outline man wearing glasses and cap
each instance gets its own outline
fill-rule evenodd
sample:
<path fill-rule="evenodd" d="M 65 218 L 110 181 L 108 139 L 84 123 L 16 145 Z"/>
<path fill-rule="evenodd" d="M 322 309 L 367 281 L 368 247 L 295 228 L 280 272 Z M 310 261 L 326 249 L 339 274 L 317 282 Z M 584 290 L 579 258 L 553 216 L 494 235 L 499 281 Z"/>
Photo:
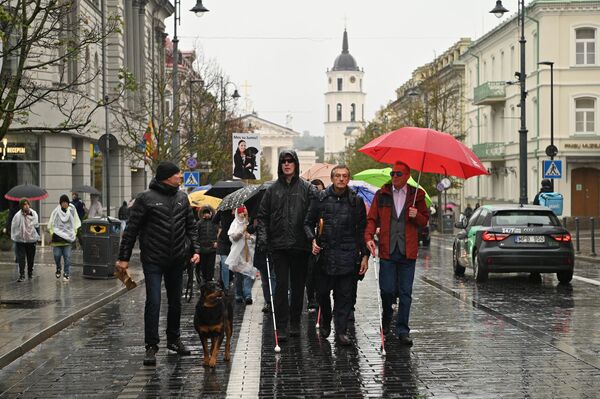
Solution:
<path fill-rule="evenodd" d="M 279 154 L 278 178 L 266 191 L 260 205 L 257 217 L 257 246 L 259 251 L 268 250 L 269 258 L 274 264 L 277 285 L 274 298 L 274 311 L 277 325 L 279 341 L 286 342 L 288 333 L 288 321 L 290 325 L 289 336 L 295 337 L 300 335 L 300 322 L 303 305 L 305 284 L 307 272 L 307 263 L 311 248 L 311 244 L 304 232 L 304 218 L 307 213 L 311 198 L 315 197 L 316 189 L 309 182 L 299 178 L 299 162 L 296 152 L 292 150 L 284 150 Z M 288 304 L 288 284 L 291 292 L 291 300 Z"/>
<path fill-rule="evenodd" d="M 392 305 L 397 294 L 400 300 L 395 330 L 401 344 L 409 346 L 413 344 L 409 334 L 409 319 L 416 260 L 418 251 L 418 239 L 417 228 L 425 226 L 429 218 L 429 211 L 425 201 L 425 192 L 420 188 L 415 188 L 406 184 L 410 176 L 410 168 L 404 162 L 398 161 L 393 166 L 391 174 L 391 182 L 383 186 L 375 195 L 367 217 L 367 225 L 364 236 L 366 244 L 372 255 L 375 256 L 375 247 L 374 236 L 378 227 L 380 228 L 379 237 L 379 256 L 381 260 L 380 264 L 379 279 L 383 311 L 382 318 L 384 334 L 389 333 L 392 316 Z"/>

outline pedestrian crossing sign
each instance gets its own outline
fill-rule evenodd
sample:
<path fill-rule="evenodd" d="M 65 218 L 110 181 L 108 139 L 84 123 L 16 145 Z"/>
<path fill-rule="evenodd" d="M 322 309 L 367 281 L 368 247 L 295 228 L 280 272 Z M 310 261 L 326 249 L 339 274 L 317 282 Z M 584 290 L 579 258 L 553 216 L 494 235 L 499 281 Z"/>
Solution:
<path fill-rule="evenodd" d="M 200 172 L 196 171 L 185 171 L 184 174 L 183 178 L 184 182 L 184 187 L 197 187 L 201 184 L 199 184 L 200 178 Z"/>
<path fill-rule="evenodd" d="M 543 160 L 543 178 L 547 178 L 554 179 L 562 178 L 562 160 Z"/>

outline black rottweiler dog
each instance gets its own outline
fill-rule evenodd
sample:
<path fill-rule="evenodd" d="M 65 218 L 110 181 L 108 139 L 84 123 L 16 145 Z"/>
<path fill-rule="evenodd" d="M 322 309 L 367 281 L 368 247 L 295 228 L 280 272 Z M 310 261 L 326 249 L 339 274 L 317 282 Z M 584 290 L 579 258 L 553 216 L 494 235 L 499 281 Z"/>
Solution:
<path fill-rule="evenodd" d="M 215 367 L 218 353 L 224 337 L 226 337 L 224 360 L 229 362 L 231 355 L 231 338 L 233 330 L 233 308 L 232 301 L 225 294 L 221 282 L 209 281 L 201 286 L 201 295 L 195 309 L 194 326 L 200 337 L 202 343 L 204 356 L 203 363 L 206 366 Z M 208 339 L 211 338 L 211 343 L 210 354 L 208 347 Z"/>

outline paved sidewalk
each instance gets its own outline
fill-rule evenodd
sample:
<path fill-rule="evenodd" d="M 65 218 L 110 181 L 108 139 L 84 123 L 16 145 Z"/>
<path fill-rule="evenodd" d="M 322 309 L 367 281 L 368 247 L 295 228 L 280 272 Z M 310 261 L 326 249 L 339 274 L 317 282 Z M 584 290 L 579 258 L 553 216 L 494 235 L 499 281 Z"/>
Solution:
<path fill-rule="evenodd" d="M 34 279 L 17 282 L 18 272 L 12 252 L 0 252 L 0 369 L 34 348 L 53 335 L 95 310 L 110 302 L 126 292 L 124 285 L 116 279 L 99 280 L 84 278 L 82 274 L 82 252 L 78 250 L 73 251 L 70 282 L 55 278 L 55 267 L 51 247 L 37 247 L 35 260 Z M 135 252 L 130 268 L 134 280 L 139 283 L 143 283 L 143 275 L 139 261 L 139 252 Z"/>

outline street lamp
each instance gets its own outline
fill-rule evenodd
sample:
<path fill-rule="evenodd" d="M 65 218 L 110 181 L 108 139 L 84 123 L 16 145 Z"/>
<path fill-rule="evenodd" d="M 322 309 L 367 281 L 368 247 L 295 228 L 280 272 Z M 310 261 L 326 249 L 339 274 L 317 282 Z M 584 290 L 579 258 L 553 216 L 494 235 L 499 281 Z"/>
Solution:
<path fill-rule="evenodd" d="M 518 79 L 520 86 L 520 115 L 519 144 L 519 169 L 520 191 L 520 196 L 519 200 L 520 204 L 527 204 L 527 140 L 526 113 L 526 98 L 527 94 L 526 87 L 525 54 L 525 46 L 526 42 L 525 37 L 524 22 L 525 7 L 524 0 L 518 0 L 518 19 L 521 29 L 521 33 L 519 41 L 520 45 L 520 72 L 516 72 L 515 75 Z M 489 12 L 500 18 L 508 11 L 502 4 L 502 0 L 497 0 L 494 9 Z"/>
<path fill-rule="evenodd" d="M 226 90 L 227 86 L 231 84 L 234 86 L 234 91 L 231 97 L 235 101 L 241 97 L 237 89 L 237 87 L 234 82 L 229 81 L 225 83 L 222 76 L 220 78 L 220 87 L 221 93 L 220 97 L 221 103 L 221 131 L 223 135 L 224 133 L 225 114 L 226 108 L 225 110 Z"/>
<path fill-rule="evenodd" d="M 173 144 L 174 148 L 178 150 L 180 145 L 179 128 L 178 130 L 179 118 L 179 108 L 178 110 L 179 103 L 178 92 L 179 86 L 178 76 L 179 56 L 178 45 L 177 28 L 180 23 L 180 15 L 181 0 L 174 0 L 174 32 L 172 42 L 172 68 L 173 80 L 172 84 L 173 98 L 173 125 L 174 131 Z M 204 7 L 201 0 L 197 0 L 196 6 L 190 10 L 197 15 L 210 11 Z"/>
<path fill-rule="evenodd" d="M 424 111 L 425 127 L 428 128 L 430 127 L 429 114 L 429 107 L 428 103 L 429 103 L 427 91 L 424 91 L 423 94 Z M 414 98 L 418 98 L 420 94 L 418 90 L 415 88 L 411 88 L 407 93 L 408 96 Z"/>
<path fill-rule="evenodd" d="M 554 144 L 554 87 L 553 70 L 554 62 L 550 61 L 543 61 L 538 63 L 538 65 L 550 66 L 550 97 L 551 95 L 550 104 L 550 144 L 545 150 L 547 157 L 548 155 L 552 161 L 558 152 L 558 148 Z M 550 179 L 551 183 L 552 190 L 554 191 L 554 179 Z"/>

